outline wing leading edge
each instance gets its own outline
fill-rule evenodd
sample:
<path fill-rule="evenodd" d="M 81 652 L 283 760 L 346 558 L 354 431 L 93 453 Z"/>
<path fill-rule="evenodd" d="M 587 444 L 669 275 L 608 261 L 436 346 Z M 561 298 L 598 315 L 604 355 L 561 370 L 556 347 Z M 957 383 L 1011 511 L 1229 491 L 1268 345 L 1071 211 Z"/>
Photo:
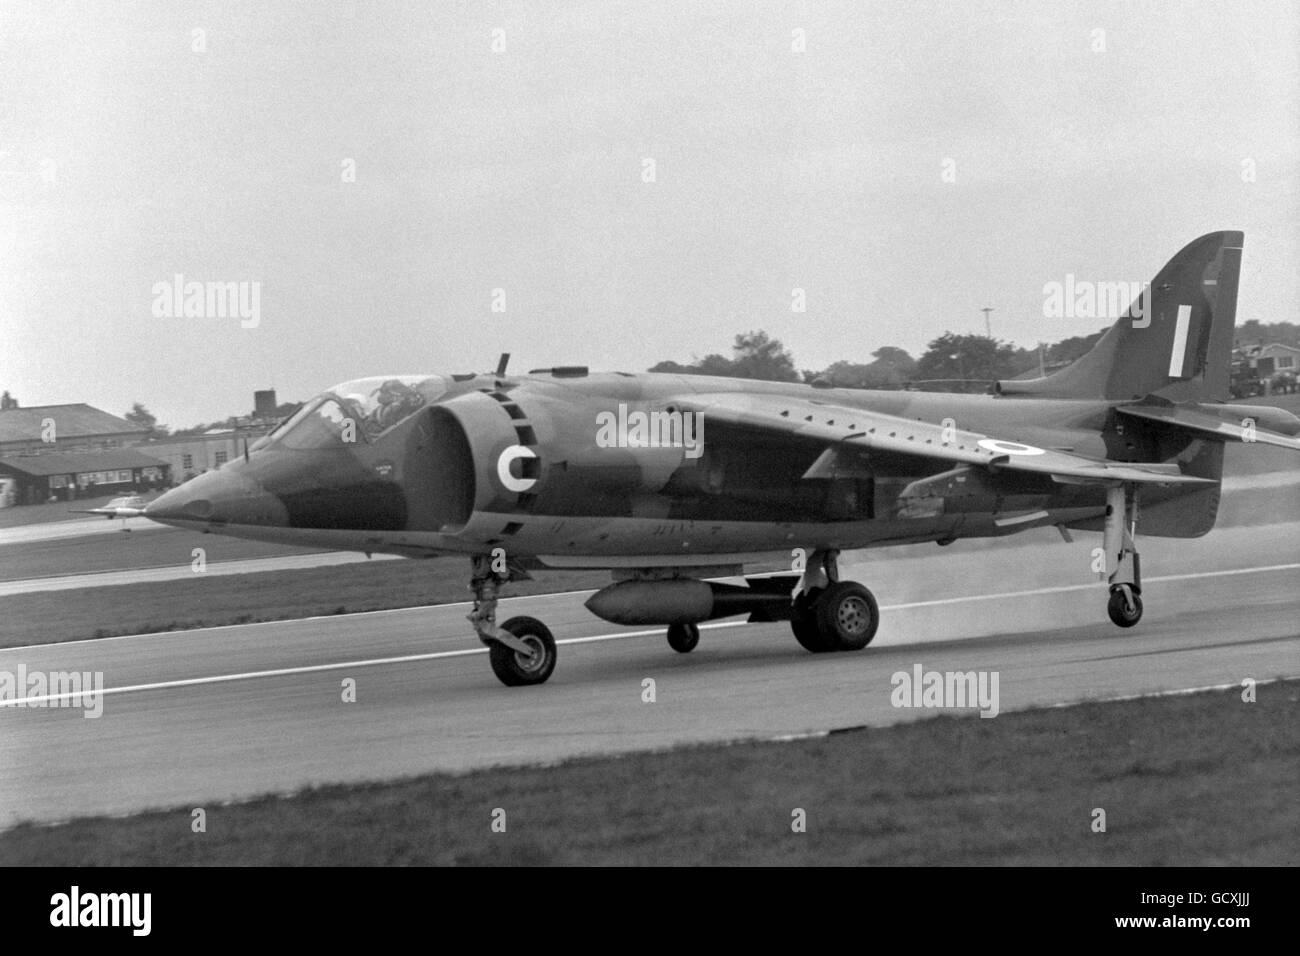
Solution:
<path fill-rule="evenodd" d="M 1214 484 L 1213 480 L 1183 474 L 1176 463 L 1126 463 L 1103 460 L 996 438 L 978 433 L 815 400 L 729 393 L 687 396 L 673 403 L 682 410 L 702 415 L 705 423 L 713 421 L 830 443 L 844 443 L 890 453 L 921 456 L 949 462 L 981 465 L 995 471 L 1000 469 L 1049 475 L 1062 482 L 1134 483 L 1197 485 Z"/>

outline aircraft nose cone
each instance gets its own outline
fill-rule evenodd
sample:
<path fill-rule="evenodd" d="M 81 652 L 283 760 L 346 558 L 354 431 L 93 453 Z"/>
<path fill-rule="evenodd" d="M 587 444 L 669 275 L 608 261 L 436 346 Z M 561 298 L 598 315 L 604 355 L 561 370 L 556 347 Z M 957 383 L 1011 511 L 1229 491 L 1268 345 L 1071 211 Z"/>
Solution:
<path fill-rule="evenodd" d="M 144 516 L 158 522 L 183 526 L 193 526 L 211 523 L 283 526 L 287 524 L 287 513 L 282 503 L 234 466 L 229 465 L 219 470 L 202 474 L 149 503 L 144 510 Z"/>
<path fill-rule="evenodd" d="M 171 490 L 146 505 L 144 515 L 154 520 L 185 519 L 207 520 L 212 514 L 212 501 L 208 498 L 194 495 L 188 487 L 183 486 Z"/>

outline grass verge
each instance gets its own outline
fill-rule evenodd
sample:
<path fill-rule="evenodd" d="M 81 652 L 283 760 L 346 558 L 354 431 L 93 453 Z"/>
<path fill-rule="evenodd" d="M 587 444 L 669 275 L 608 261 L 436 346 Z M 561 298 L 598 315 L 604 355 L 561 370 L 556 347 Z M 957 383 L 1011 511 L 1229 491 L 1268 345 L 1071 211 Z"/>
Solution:
<path fill-rule="evenodd" d="M 362 562 L 317 568 L 207 577 L 197 574 L 191 579 L 12 595 L 3 599 L 4 614 L 0 616 L 0 648 L 143 633 L 457 602 L 469 599 L 467 559 L 441 559 Z M 507 596 L 605 587 L 611 580 L 608 571 L 550 571 L 537 579 L 511 584 Z"/>
<path fill-rule="evenodd" d="M 207 832 L 192 833 L 190 807 L 114 819 L 84 819 L 53 827 L 23 825 L 0 835 L 0 863 L 33 865 L 434 864 L 1057 864 L 1163 865 L 1294 864 L 1300 860 L 1300 811 L 1295 770 L 1300 753 L 1300 681 L 1258 687 L 1258 703 L 1244 703 L 1238 690 L 1001 714 L 998 718 L 950 717 L 791 742 L 701 746 L 615 758 L 581 759 L 550 767 L 495 768 L 460 776 L 438 774 L 388 783 L 315 788 L 296 795 L 207 808 Z M 1106 812 L 1106 833 L 1092 832 L 1095 808 Z M 806 812 L 806 833 L 792 832 L 795 810 Z M 505 811 L 506 832 L 490 829 L 496 809 Z"/>

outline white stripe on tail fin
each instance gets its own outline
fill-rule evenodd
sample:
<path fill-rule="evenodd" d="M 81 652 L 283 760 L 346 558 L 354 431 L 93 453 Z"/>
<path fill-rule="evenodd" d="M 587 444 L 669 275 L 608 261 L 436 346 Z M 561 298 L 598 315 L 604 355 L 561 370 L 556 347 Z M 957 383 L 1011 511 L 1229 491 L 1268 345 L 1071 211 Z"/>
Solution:
<path fill-rule="evenodd" d="M 1170 359 L 1169 376 L 1173 378 L 1186 378 L 1184 371 L 1186 364 L 1186 358 L 1188 339 L 1188 332 L 1192 310 L 1190 305 L 1179 305 L 1177 313 L 1176 325 Z"/>

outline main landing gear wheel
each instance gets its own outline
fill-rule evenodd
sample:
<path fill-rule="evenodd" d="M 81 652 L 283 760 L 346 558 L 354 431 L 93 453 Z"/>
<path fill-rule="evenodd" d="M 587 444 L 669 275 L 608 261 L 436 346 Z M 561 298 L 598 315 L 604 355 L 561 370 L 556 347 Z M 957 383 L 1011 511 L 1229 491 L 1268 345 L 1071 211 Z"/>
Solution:
<path fill-rule="evenodd" d="M 1114 624 L 1126 628 L 1134 626 L 1140 621 L 1143 611 L 1143 604 L 1140 596 L 1127 586 L 1117 586 L 1111 591 L 1108 603 L 1108 613 Z"/>
<path fill-rule="evenodd" d="M 500 681 L 507 686 L 522 686 L 543 683 L 549 678 L 556 664 L 557 655 L 555 641 L 549 629 L 537 619 L 521 615 L 507 621 L 500 627 L 529 646 L 529 653 L 514 649 L 494 640 L 488 645 L 491 667 Z"/>
<path fill-rule="evenodd" d="M 796 639 L 801 646 L 812 653 L 825 653 L 835 649 L 833 642 L 825 636 L 819 626 L 815 609 L 817 600 L 825 589 L 816 589 L 806 594 L 800 594 L 794 597 L 791 627 Z"/>
<path fill-rule="evenodd" d="M 667 630 L 667 639 L 671 648 L 679 653 L 689 653 L 698 645 L 700 634 L 699 627 L 695 624 L 671 624 Z"/>
<path fill-rule="evenodd" d="M 843 581 L 832 584 L 817 600 L 815 608 L 819 629 L 828 636 L 836 650 L 850 651 L 865 648 L 875 636 L 879 622 L 879 612 L 876 600 L 867 588 L 855 582 Z"/>
<path fill-rule="evenodd" d="M 879 623 L 879 612 L 877 602 L 871 592 L 861 584 L 846 581 L 832 583 L 826 588 L 796 597 L 791 626 L 796 638 L 802 647 L 814 653 L 859 650 L 866 647 L 875 636 Z"/>

